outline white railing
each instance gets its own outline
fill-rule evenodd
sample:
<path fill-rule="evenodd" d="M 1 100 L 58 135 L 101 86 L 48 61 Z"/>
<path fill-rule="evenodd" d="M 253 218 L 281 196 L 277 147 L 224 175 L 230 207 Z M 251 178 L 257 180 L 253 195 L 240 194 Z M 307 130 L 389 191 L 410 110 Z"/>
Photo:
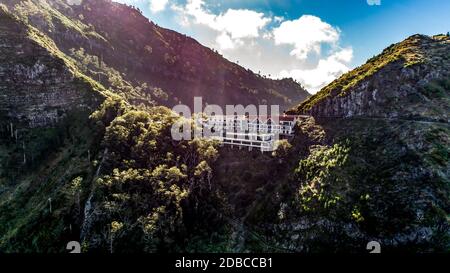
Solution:
<path fill-rule="evenodd" d="M 275 135 L 293 136 L 293 129 L 297 121 L 281 121 L 277 124 L 273 124 L 270 122 L 262 122 L 256 119 L 254 120 L 250 120 L 245 117 L 240 117 L 214 116 L 200 122 L 199 123 L 203 128 L 212 129 L 222 135 L 210 137 L 210 138 L 218 140 L 225 145 L 254 148 L 259 148 L 262 152 L 273 151 L 275 147 Z"/>

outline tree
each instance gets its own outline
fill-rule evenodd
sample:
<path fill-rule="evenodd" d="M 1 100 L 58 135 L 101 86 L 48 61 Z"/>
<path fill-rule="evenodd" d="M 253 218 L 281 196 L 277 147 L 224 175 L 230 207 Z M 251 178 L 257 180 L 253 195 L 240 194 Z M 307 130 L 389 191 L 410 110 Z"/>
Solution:
<path fill-rule="evenodd" d="M 202 161 L 195 169 L 194 175 L 201 180 L 201 182 L 205 181 L 206 180 L 210 190 L 212 187 L 211 183 L 212 177 L 212 169 L 208 164 L 206 161 Z"/>
<path fill-rule="evenodd" d="M 272 155 L 277 158 L 279 159 L 280 163 L 288 156 L 292 148 L 292 145 L 286 140 L 279 140 L 275 145 L 276 148 Z"/>
<path fill-rule="evenodd" d="M 110 252 L 112 255 L 113 251 L 113 245 L 115 237 L 118 237 L 120 233 L 123 228 L 123 223 L 117 222 L 118 221 L 113 221 L 110 225 Z"/>
<path fill-rule="evenodd" d="M 73 198 L 74 201 L 77 205 L 78 213 L 82 212 L 81 211 L 81 208 L 80 197 L 82 190 L 82 185 L 83 179 L 82 177 L 78 177 L 74 179 L 73 179 L 69 189 L 69 193 L 71 198 Z"/>
<path fill-rule="evenodd" d="M 207 236 L 224 226 L 224 220 L 217 211 L 225 211 L 226 205 L 217 187 L 212 181 L 213 171 L 212 167 L 219 155 L 217 142 L 202 139 L 174 141 L 171 134 L 171 129 L 178 118 L 170 109 L 163 107 L 153 107 L 138 111 L 133 107 L 124 105 L 117 100 L 110 99 L 96 112 L 92 115 L 92 119 L 101 124 L 104 131 L 103 144 L 108 150 L 108 159 L 103 170 L 103 175 L 97 180 L 94 198 L 91 202 L 95 205 L 96 216 L 89 228 L 87 241 L 88 247 L 102 249 L 110 252 L 127 251 L 127 247 L 146 252 L 173 252 L 184 247 L 190 237 Z M 186 238 L 183 242 L 176 238 Z"/>

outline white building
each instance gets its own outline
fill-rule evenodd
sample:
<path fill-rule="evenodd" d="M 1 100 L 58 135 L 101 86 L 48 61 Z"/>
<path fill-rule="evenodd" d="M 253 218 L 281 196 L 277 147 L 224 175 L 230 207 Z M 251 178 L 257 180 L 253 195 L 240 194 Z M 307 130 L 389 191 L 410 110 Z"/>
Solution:
<path fill-rule="evenodd" d="M 260 149 L 263 152 L 273 151 L 277 140 L 293 137 L 295 124 L 298 120 L 299 116 L 285 116 L 269 117 L 237 116 L 216 116 L 204 117 L 201 121 L 197 121 L 198 125 L 203 129 L 203 136 L 209 138 L 217 139 L 224 145 L 236 146 L 240 148 L 243 147 Z"/>

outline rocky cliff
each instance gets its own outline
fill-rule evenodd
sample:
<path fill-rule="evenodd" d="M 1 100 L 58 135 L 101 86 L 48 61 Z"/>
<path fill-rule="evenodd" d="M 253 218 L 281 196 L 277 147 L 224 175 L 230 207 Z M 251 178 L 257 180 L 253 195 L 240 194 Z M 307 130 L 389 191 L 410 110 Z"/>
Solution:
<path fill-rule="evenodd" d="M 413 119 L 448 122 L 450 118 L 450 103 L 448 93 L 450 85 L 450 37 L 443 35 L 431 37 L 420 35 L 414 35 L 402 42 L 389 47 L 381 54 L 371 59 L 364 65 L 344 75 L 299 106 L 297 110 L 318 117 L 372 117 Z"/>
<path fill-rule="evenodd" d="M 384 252 L 444 252 L 449 250 L 450 227 L 448 216 L 450 212 L 450 160 L 450 128 L 449 124 L 450 104 L 450 37 L 443 35 L 431 37 L 415 34 L 404 41 L 389 47 L 362 66 L 342 76 L 291 112 L 312 114 L 311 118 L 299 122 L 294 145 L 296 149 L 291 156 L 299 160 L 292 179 L 278 190 L 284 193 L 284 200 L 270 206 L 279 206 L 280 217 L 270 230 L 282 248 L 290 251 L 321 252 L 358 252 L 364 249 L 370 240 L 381 243 Z"/>
<path fill-rule="evenodd" d="M 69 111 L 94 110 L 101 101 L 101 94 L 92 87 L 86 78 L 79 75 L 58 55 L 57 51 L 42 33 L 28 26 L 3 8 L 0 11 L 0 101 L 2 122 L 8 121 L 16 125 L 21 124 L 25 127 L 41 127 L 55 124 L 64 118 Z"/>

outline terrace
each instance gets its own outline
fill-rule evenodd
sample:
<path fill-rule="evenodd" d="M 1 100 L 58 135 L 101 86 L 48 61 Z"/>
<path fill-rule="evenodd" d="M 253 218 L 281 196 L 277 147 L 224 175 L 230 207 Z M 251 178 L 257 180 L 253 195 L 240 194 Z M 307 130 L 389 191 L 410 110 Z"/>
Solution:
<path fill-rule="evenodd" d="M 203 137 L 208 138 L 215 139 L 220 141 L 222 145 L 227 145 L 232 147 L 247 148 L 251 150 L 254 148 L 259 149 L 263 152 L 272 152 L 276 147 L 276 142 L 281 139 L 291 139 L 294 135 L 294 127 L 298 120 L 302 116 L 285 116 L 268 117 L 252 116 L 212 116 L 204 118 L 199 124 L 203 129 Z"/>

